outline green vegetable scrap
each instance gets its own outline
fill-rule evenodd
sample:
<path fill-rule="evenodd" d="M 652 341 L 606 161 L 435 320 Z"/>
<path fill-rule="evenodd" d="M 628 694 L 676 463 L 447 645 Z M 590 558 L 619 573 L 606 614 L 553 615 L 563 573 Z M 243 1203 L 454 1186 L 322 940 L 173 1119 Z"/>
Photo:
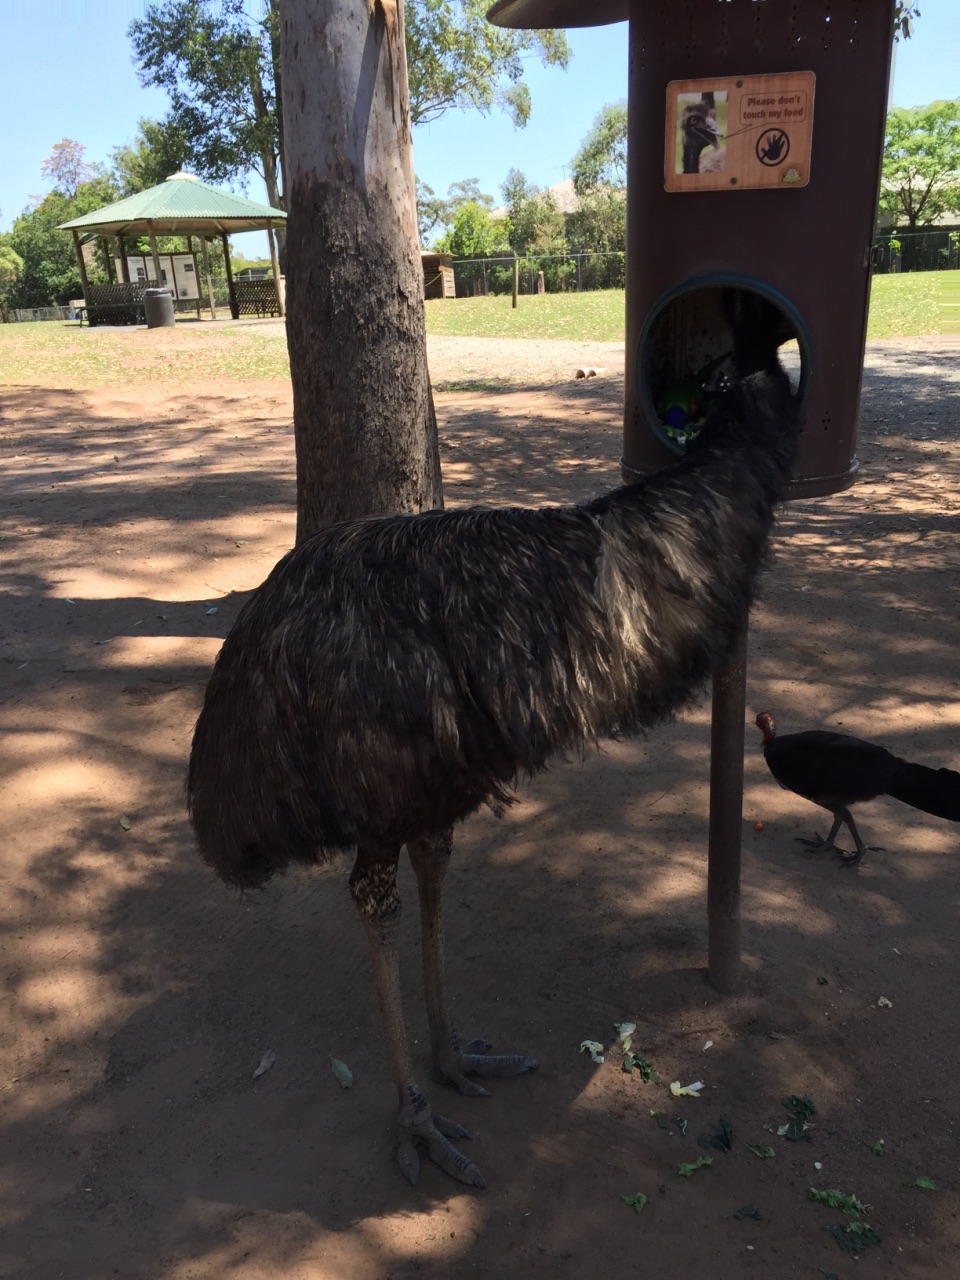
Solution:
<path fill-rule="evenodd" d="M 651 1110 L 650 1115 L 655 1121 L 658 1127 L 663 1130 L 669 1131 L 670 1127 L 670 1122 L 668 1117 L 663 1113 L 657 1111 Z"/>
<path fill-rule="evenodd" d="M 825 1189 L 821 1190 L 811 1187 L 807 1190 L 809 1198 L 819 1203 L 824 1204 L 831 1208 L 839 1209 L 851 1217 L 860 1218 L 868 1211 L 870 1206 L 866 1205 L 853 1195 L 843 1193 L 836 1189 Z"/>
<path fill-rule="evenodd" d="M 760 1212 L 758 1208 L 754 1206 L 745 1206 L 736 1211 L 732 1216 L 737 1220 L 742 1220 L 749 1218 L 759 1221 L 762 1220 Z"/>
<path fill-rule="evenodd" d="M 621 1197 L 624 1203 L 634 1208 L 637 1213 L 640 1213 L 644 1207 L 648 1202 L 648 1197 L 639 1192 L 630 1196 L 625 1195 Z"/>
<path fill-rule="evenodd" d="M 713 1158 L 709 1156 L 700 1156 L 695 1162 L 689 1163 L 681 1163 L 678 1168 L 678 1173 L 684 1177 L 689 1177 L 701 1167 L 711 1166 L 713 1162 Z"/>
<path fill-rule="evenodd" d="M 341 1088 L 347 1089 L 353 1086 L 353 1077 L 352 1073 L 345 1063 L 340 1060 L 331 1057 L 332 1071 Z"/>
<path fill-rule="evenodd" d="M 729 1120 L 721 1117 L 718 1130 L 711 1134 L 701 1135 L 698 1139 L 698 1145 L 703 1149 L 714 1148 L 725 1151 L 732 1151 L 733 1141 L 733 1132 Z"/>
<path fill-rule="evenodd" d="M 870 1145 L 870 1149 L 877 1157 L 885 1155 L 885 1139 L 879 1139 Z"/>
<path fill-rule="evenodd" d="M 820 1272 L 824 1275 L 825 1280 L 839 1280 L 838 1274 L 824 1264 L 819 1267 Z"/>
<path fill-rule="evenodd" d="M 907 1185 L 933 1191 L 939 1191 L 942 1189 L 931 1179 L 924 1176 L 919 1176 L 912 1182 Z"/>
<path fill-rule="evenodd" d="M 778 1135 L 784 1136 L 793 1141 L 804 1140 L 808 1141 L 812 1140 L 807 1130 L 812 1127 L 809 1123 L 809 1118 L 817 1113 L 810 1093 L 805 1093 L 801 1095 L 789 1095 L 784 1097 L 782 1101 L 790 1116 L 790 1121 L 777 1129 Z"/>
<path fill-rule="evenodd" d="M 823 975 L 819 975 L 816 980 L 817 984 L 822 986 L 829 985 L 829 979 Z"/>
<path fill-rule="evenodd" d="M 759 1158 L 775 1158 L 775 1152 L 772 1147 L 759 1143 L 757 1144 L 748 1144 L 747 1150 Z"/>
<path fill-rule="evenodd" d="M 640 1054 L 625 1051 L 622 1066 L 622 1072 L 629 1074 L 636 1068 L 644 1082 L 661 1083 L 661 1078 L 651 1062 Z"/>
<path fill-rule="evenodd" d="M 857 1257 L 871 1244 L 879 1245 L 881 1241 L 876 1232 L 867 1224 L 860 1222 L 827 1224 L 824 1229 L 830 1233 L 841 1247 L 853 1257 Z"/>

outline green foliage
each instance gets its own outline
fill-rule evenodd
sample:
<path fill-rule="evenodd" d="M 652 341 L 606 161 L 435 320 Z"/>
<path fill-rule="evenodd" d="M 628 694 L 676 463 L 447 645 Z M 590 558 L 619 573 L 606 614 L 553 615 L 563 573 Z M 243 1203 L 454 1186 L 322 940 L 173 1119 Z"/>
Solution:
<path fill-rule="evenodd" d="M 502 220 L 493 218 L 488 208 L 473 200 L 469 200 L 459 206 L 453 216 L 452 226 L 436 242 L 439 251 L 450 253 L 457 257 L 489 257 L 509 251 L 505 237 L 505 229 Z"/>
<path fill-rule="evenodd" d="M 626 192 L 608 188 L 600 188 L 580 196 L 579 208 L 566 216 L 566 237 L 571 252 L 607 252 L 624 253 L 626 244 Z"/>
<path fill-rule="evenodd" d="M 405 32 L 412 124 L 425 123 L 436 119 L 451 108 L 473 108 L 485 114 L 495 107 L 505 110 L 518 128 L 528 123 L 530 108 L 530 91 L 522 79 L 524 64 L 529 57 L 536 57 L 545 65 L 568 66 L 569 48 L 563 31 L 551 30 L 516 31 L 497 27 L 485 20 L 490 0 L 412 0 L 405 8 Z"/>
<path fill-rule="evenodd" d="M 856 1196 L 841 1192 L 833 1187 L 821 1190 L 810 1187 L 807 1194 L 810 1199 L 829 1207 L 839 1209 L 849 1216 L 855 1218 L 860 1218 L 871 1208 L 859 1200 Z"/>
<path fill-rule="evenodd" d="M 168 177 L 182 169 L 187 160 L 189 149 L 186 137 L 182 129 L 171 116 L 162 121 L 139 119 L 137 135 L 131 143 L 114 149 L 112 153 L 112 176 L 121 196 L 127 196 L 145 190 L 162 182 Z"/>
<path fill-rule="evenodd" d="M 712 1166 L 713 1162 L 713 1158 L 709 1156 L 700 1156 L 693 1162 L 681 1163 L 678 1167 L 678 1172 L 680 1176 L 689 1178 L 700 1168 Z"/>
<path fill-rule="evenodd" d="M 876 1245 L 881 1244 L 881 1239 L 869 1224 L 855 1221 L 848 1223 L 827 1224 L 824 1228 L 850 1256 L 856 1258 L 871 1244 Z"/>
<path fill-rule="evenodd" d="M 626 185 L 627 157 L 627 102 L 623 100 L 617 103 L 605 105 L 597 115 L 590 130 L 582 142 L 572 161 L 572 176 L 578 195 L 600 187 L 624 190 Z"/>
<path fill-rule="evenodd" d="M 195 173 L 213 183 L 232 181 L 253 168 L 264 178 L 270 203 L 283 208 L 283 128 L 280 83 L 279 30 L 280 0 L 264 0 L 252 16 L 243 0 L 158 0 L 129 30 L 141 83 L 166 89 L 171 99 L 171 115 L 162 125 L 184 141 L 184 159 Z M 545 65 L 567 66 L 570 52 L 563 31 L 512 31 L 492 26 L 484 17 L 489 0 L 411 0 L 404 11 L 411 119 L 413 124 L 435 120 L 450 108 L 505 109 L 518 127 L 526 123 L 530 109 L 529 91 L 522 79 L 525 60 L 535 56 Z M 447 219 L 428 217 L 426 233 Z"/>
<path fill-rule="evenodd" d="M 15 285 L 23 270 L 23 260 L 11 246 L 9 234 L 0 236 L 0 321 L 6 323 L 8 319 L 7 303 Z"/>
<path fill-rule="evenodd" d="M 9 246 L 22 258 L 23 268 L 8 296 L 12 307 L 38 307 L 64 304 L 81 293 L 81 283 L 71 236 L 57 229 L 60 224 L 99 208 L 118 198 L 111 178 L 101 175 L 81 185 L 73 198 L 59 191 L 50 192 L 34 209 L 25 211 L 15 222 L 8 237 Z M 98 247 L 99 259 L 87 267 L 90 279 L 106 278 L 102 252 Z"/>
<path fill-rule="evenodd" d="M 542 191 L 528 181 L 518 169 L 510 169 L 501 189 L 507 209 L 507 232 L 511 249 L 518 255 L 564 253 L 568 249 L 564 233 L 564 218 L 549 190 Z"/>
<path fill-rule="evenodd" d="M 165 89 L 171 100 L 171 114 L 163 126 L 171 137 L 180 132 L 192 170 L 213 183 L 232 181 L 253 168 L 265 180 L 271 204 L 281 199 L 277 175 L 282 161 L 282 120 L 277 90 L 279 62 L 279 0 L 261 7 L 259 16 L 251 16 L 242 0 L 163 0 L 147 9 L 144 17 L 133 22 L 129 31 L 141 83 Z"/>
<path fill-rule="evenodd" d="M 960 211 L 960 101 L 937 101 L 921 108 L 892 108 L 887 118 L 880 203 L 880 209 L 912 228 L 932 223 L 948 213 Z"/>
<path fill-rule="evenodd" d="M 417 179 L 416 186 L 419 236 L 422 245 L 427 243 L 435 230 L 440 226 L 450 229 L 457 211 L 468 202 L 491 210 L 494 204 L 493 197 L 480 191 L 478 180 L 470 178 L 456 182 L 448 187 L 446 198 L 438 197 L 431 187 Z"/>
<path fill-rule="evenodd" d="M 626 1195 L 620 1196 L 624 1203 L 633 1208 L 639 1214 L 648 1202 L 648 1197 L 643 1194 L 638 1192 L 633 1195 Z"/>
<path fill-rule="evenodd" d="M 812 1141 L 811 1137 L 808 1131 L 811 1127 L 810 1118 L 816 1114 L 816 1108 L 809 1092 L 802 1095 L 789 1095 L 784 1097 L 782 1101 L 790 1117 L 789 1121 L 777 1129 L 778 1135 L 784 1136 L 793 1141 Z"/>

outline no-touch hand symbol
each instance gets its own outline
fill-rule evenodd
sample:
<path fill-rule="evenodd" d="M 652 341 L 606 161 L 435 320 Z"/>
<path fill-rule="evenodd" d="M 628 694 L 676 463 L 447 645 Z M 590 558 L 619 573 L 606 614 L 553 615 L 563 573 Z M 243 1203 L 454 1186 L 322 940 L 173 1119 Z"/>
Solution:
<path fill-rule="evenodd" d="M 756 155 L 761 164 L 770 167 L 781 164 L 789 154 L 790 146 L 789 136 L 782 130 L 775 127 L 764 131 L 759 137 L 756 144 Z"/>

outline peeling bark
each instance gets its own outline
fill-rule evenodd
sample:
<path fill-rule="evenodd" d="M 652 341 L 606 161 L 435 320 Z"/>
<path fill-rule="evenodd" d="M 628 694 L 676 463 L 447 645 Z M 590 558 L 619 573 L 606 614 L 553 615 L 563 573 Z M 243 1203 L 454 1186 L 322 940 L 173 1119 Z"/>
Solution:
<path fill-rule="evenodd" d="M 392 0 L 285 0 L 281 13 L 281 44 L 288 216 L 287 329 L 292 372 L 297 459 L 298 542 L 330 523 L 372 514 L 421 511 L 442 505 L 436 428 L 429 392 L 402 15 Z"/>

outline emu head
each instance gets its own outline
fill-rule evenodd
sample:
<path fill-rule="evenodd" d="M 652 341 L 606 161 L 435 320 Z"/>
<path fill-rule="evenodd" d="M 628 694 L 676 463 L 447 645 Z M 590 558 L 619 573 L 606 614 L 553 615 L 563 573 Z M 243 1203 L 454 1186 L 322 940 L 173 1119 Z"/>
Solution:
<path fill-rule="evenodd" d="M 717 124 L 713 95 L 704 95 L 699 102 L 689 103 L 684 107 L 681 118 L 681 129 L 683 137 L 683 173 L 699 173 L 699 160 L 701 152 L 708 146 L 719 148 L 720 142 L 720 132 Z"/>

